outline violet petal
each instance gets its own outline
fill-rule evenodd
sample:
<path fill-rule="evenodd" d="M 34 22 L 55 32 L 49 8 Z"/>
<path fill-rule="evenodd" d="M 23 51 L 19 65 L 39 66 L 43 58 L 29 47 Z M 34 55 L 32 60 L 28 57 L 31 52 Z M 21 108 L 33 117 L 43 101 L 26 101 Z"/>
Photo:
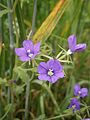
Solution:
<path fill-rule="evenodd" d="M 51 77 L 51 81 L 48 82 L 55 83 L 58 79 L 58 77 L 54 75 Z"/>
<path fill-rule="evenodd" d="M 38 77 L 39 80 L 45 80 L 46 81 L 50 80 L 50 77 L 45 74 L 40 74 Z"/>
<path fill-rule="evenodd" d="M 54 74 L 56 75 L 58 79 L 61 78 L 65 77 L 64 76 L 64 72 L 59 71 Z"/>
<path fill-rule="evenodd" d="M 72 100 L 71 98 L 71 102 L 68 108 L 72 108 L 74 105 L 75 107 L 73 110 L 73 111 L 78 110 L 80 110 L 80 103 L 77 98 L 73 98 Z"/>
<path fill-rule="evenodd" d="M 69 50 L 70 48 L 71 52 L 74 52 L 75 51 L 76 41 L 76 36 L 74 35 L 70 35 L 68 38 Z"/>
<path fill-rule="evenodd" d="M 39 41 L 38 43 L 34 45 L 34 53 L 38 53 L 40 51 L 40 47 L 41 43 Z"/>
<path fill-rule="evenodd" d="M 26 50 L 23 48 L 15 48 L 15 51 L 16 55 L 21 56 L 27 55 L 26 54 Z"/>
<path fill-rule="evenodd" d="M 30 40 L 24 40 L 23 42 L 23 46 L 26 50 L 30 50 L 33 51 L 34 47 L 34 45 L 32 41 Z"/>
<path fill-rule="evenodd" d="M 86 49 L 86 44 L 77 44 L 75 47 L 75 52 L 80 52 Z"/>
<path fill-rule="evenodd" d="M 58 60 L 49 60 L 47 63 L 47 64 L 49 68 L 54 70 L 57 71 L 62 71 L 63 69 L 63 67 Z"/>
<path fill-rule="evenodd" d="M 29 57 L 25 56 L 20 56 L 19 59 L 24 62 L 29 61 L 31 59 Z"/>
<path fill-rule="evenodd" d="M 43 74 L 41 73 L 46 73 L 47 71 L 47 64 L 45 62 L 41 62 L 39 66 L 38 67 L 38 73 Z"/>
<path fill-rule="evenodd" d="M 78 84 L 77 83 L 74 87 L 74 95 L 77 96 L 78 96 L 79 93 L 78 93 L 80 90 L 80 85 Z"/>
<path fill-rule="evenodd" d="M 87 88 L 83 88 L 79 91 L 81 91 L 80 97 L 84 98 L 84 97 L 88 96 L 88 89 Z"/>

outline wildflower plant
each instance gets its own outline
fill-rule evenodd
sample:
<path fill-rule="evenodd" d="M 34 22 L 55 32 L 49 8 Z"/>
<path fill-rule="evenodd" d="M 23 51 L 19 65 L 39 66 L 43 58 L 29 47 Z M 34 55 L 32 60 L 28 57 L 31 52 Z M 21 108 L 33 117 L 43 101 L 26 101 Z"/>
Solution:
<path fill-rule="evenodd" d="M 41 1 L 36 0 L 32 1 L 26 0 L 18 1 L 20 0 L 0 0 L 0 120 L 45 120 L 67 120 L 78 119 L 82 120 L 86 119 L 86 120 L 90 119 L 90 107 L 89 102 L 90 98 L 89 87 L 90 84 L 88 80 L 89 78 L 89 65 L 88 67 L 89 62 L 88 57 L 89 59 L 89 53 L 88 49 L 89 45 L 88 37 L 87 33 L 88 29 L 82 35 L 84 27 L 86 28 L 89 18 L 81 20 L 84 15 L 89 14 L 89 12 L 85 12 L 89 9 L 87 4 L 89 1 L 85 2 L 84 0 L 78 1 L 79 0 L 74 1 L 70 0 L 58 0 L 57 5 L 56 1 L 51 0 Z M 57 35 L 52 32 L 63 15 L 63 19 L 64 18 L 58 26 L 56 31 Z M 87 5 L 84 14 L 81 13 L 82 9 L 83 11 L 86 4 Z M 48 13 L 47 10 L 52 13 L 45 19 Z M 80 39 L 83 41 L 83 37 L 86 41 L 82 42 L 81 43 Z M 52 9 L 53 5 L 56 4 L 53 11 Z M 80 6 L 76 10 L 76 5 Z M 7 15 L 2 18 L 6 13 Z M 44 19 L 44 21 L 41 25 L 41 23 Z M 75 21 L 75 27 L 73 25 Z M 83 70 L 85 65 L 85 71 Z M 74 12 L 74 7 L 75 9 L 75 15 Z M 33 9 L 33 14 L 31 13 Z"/>
<path fill-rule="evenodd" d="M 68 108 L 72 108 L 74 113 L 76 110 L 80 110 L 80 98 L 84 98 L 84 97 L 88 96 L 88 89 L 86 88 L 81 88 L 79 84 L 76 84 L 74 87 L 73 92 L 74 90 L 74 96 L 75 94 L 76 98 L 72 98 L 70 104 Z"/>
<path fill-rule="evenodd" d="M 64 50 L 64 52 L 62 52 L 58 53 L 56 57 L 54 58 L 51 56 L 46 55 L 42 56 L 45 57 L 50 60 L 43 62 L 41 61 L 37 67 L 38 77 L 38 81 L 46 81 L 43 83 L 45 84 L 47 83 L 44 83 L 48 81 L 51 84 L 53 84 L 60 80 L 60 79 L 65 77 L 64 69 L 64 65 L 61 65 L 61 62 L 66 61 L 66 63 L 68 63 L 68 59 L 67 61 L 66 56 L 69 57 L 70 57 L 70 55 L 75 53 L 76 52 L 81 52 L 86 49 L 86 44 L 76 44 L 76 36 L 74 35 L 70 35 L 68 38 L 68 43 L 69 49 L 68 51 Z M 23 41 L 23 48 L 15 48 L 15 52 L 19 57 L 19 58 L 22 62 L 31 61 L 35 58 L 36 55 L 41 54 L 41 56 L 43 55 L 42 52 L 40 54 L 40 42 L 38 42 L 38 43 L 34 45 L 32 41 L 30 40 L 27 40 Z M 80 98 L 84 98 L 84 97 L 88 96 L 88 89 L 86 88 L 81 88 L 79 84 L 76 84 L 74 87 L 74 94 L 76 97 L 77 98 L 72 98 L 70 102 L 70 105 L 68 106 L 69 110 L 71 108 L 73 112 L 73 113 L 78 110 L 80 110 Z M 27 92 L 28 92 L 30 91 L 26 91 L 26 98 L 27 96 Z M 26 104 L 26 108 L 27 110 L 27 106 L 28 100 Z M 30 82 L 27 82 L 27 88 L 29 83 Z M 79 95 L 79 99 L 78 97 Z M 56 106 L 58 106 L 57 104 Z"/>

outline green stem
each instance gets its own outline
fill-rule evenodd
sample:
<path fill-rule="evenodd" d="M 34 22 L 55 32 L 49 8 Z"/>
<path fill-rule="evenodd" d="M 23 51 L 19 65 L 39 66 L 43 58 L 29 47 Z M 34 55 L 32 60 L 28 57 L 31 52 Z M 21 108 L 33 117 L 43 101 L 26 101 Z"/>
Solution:
<path fill-rule="evenodd" d="M 71 56 L 69 55 L 73 53 L 69 52 L 71 51 L 69 50 L 65 52 L 64 55 L 63 55 L 58 59 L 61 60 L 67 57 L 67 56 Z M 59 54 L 56 56 L 59 56 L 60 52 Z"/>
<path fill-rule="evenodd" d="M 56 101 L 51 91 L 47 85 L 48 84 L 44 84 L 43 86 L 48 92 L 52 100 L 54 105 L 55 105 L 57 112 L 60 112 L 60 110 L 59 106 Z"/>
<path fill-rule="evenodd" d="M 19 45 L 20 44 L 22 44 L 22 42 L 26 37 L 26 35 L 24 23 L 24 18 L 22 12 L 20 1 L 21 0 L 19 0 L 16 7 L 16 14 L 19 27 L 20 37 Z"/>
<path fill-rule="evenodd" d="M 78 114 L 76 112 L 76 119 L 78 120 L 82 120 L 82 117 Z"/>
<path fill-rule="evenodd" d="M 4 16 L 0 17 L 0 42 L 1 46 L 0 51 L 0 74 L 3 78 L 4 77 L 5 71 L 5 53 L 4 40 L 4 29 L 3 31 L 4 27 L 4 21 L 3 17 Z M 3 5 L 3 0 L 0 0 L 0 4 L 1 2 Z M 0 12 L 2 10 L 0 7 Z"/>
<path fill-rule="evenodd" d="M 8 22 L 9 28 L 10 42 L 10 79 L 12 76 L 13 68 L 13 64 L 14 50 L 14 42 L 13 29 L 13 22 L 12 13 L 8 13 Z M 11 0 L 7 0 L 7 4 L 8 8 L 12 9 L 12 3 L 11 5 L 12 1 Z"/>
<path fill-rule="evenodd" d="M 34 0 L 34 8 L 33 13 L 32 24 L 32 28 L 28 36 L 28 38 L 29 40 L 31 36 L 32 37 L 34 35 L 35 29 L 35 23 L 36 19 L 37 7 L 37 0 Z"/>
<path fill-rule="evenodd" d="M 11 78 L 13 73 L 13 69 L 14 61 L 13 63 L 14 59 L 13 60 L 14 56 L 14 41 L 13 28 L 13 18 L 12 13 L 8 13 L 8 21 L 9 29 L 10 43 L 10 65 L 9 63 L 10 67 L 9 70 L 10 70 L 9 74 L 10 72 L 10 78 Z M 13 106 L 13 101 L 12 97 L 13 97 L 11 93 L 11 89 L 12 88 L 8 87 L 8 103 L 12 103 Z M 7 4 L 8 8 L 12 9 L 12 1 L 11 0 L 7 0 Z M 10 116 L 9 114 L 8 119 L 12 118 L 11 119 L 13 120 L 14 119 L 13 116 L 13 109 L 10 113 Z"/>
<path fill-rule="evenodd" d="M 9 112 L 11 108 L 11 105 L 6 112 L 0 119 L 1 120 L 5 120 L 5 118 Z M 10 119 L 9 118 L 9 120 L 10 120 Z"/>
<path fill-rule="evenodd" d="M 41 94 L 40 99 L 40 104 L 41 110 L 41 114 L 45 115 L 44 104 L 44 94 Z"/>
<path fill-rule="evenodd" d="M 30 82 L 31 81 L 27 80 L 26 90 L 26 94 L 25 107 L 25 120 L 28 120 L 28 107 L 29 99 L 30 87 Z"/>
<path fill-rule="evenodd" d="M 68 54 L 65 54 L 59 58 L 60 60 L 64 59 L 67 55 Z"/>
<path fill-rule="evenodd" d="M 29 100 L 30 86 L 30 82 L 31 81 L 27 80 L 26 91 L 26 95 L 25 108 L 25 120 L 28 120 L 28 104 Z M 28 40 L 29 38 L 30 37 L 33 36 L 35 27 L 36 13 L 37 4 L 37 0 L 34 0 L 34 9 L 33 13 L 32 26 L 32 34 L 29 35 L 31 36 L 28 36 Z M 31 78 L 32 80 L 33 77 L 33 73 Z"/>
<path fill-rule="evenodd" d="M 45 119 L 46 120 L 54 120 L 58 118 L 66 117 L 72 115 L 72 113 L 70 114 L 65 114 L 56 116 L 51 118 Z"/>
<path fill-rule="evenodd" d="M 25 120 L 28 120 L 28 115 L 29 111 L 28 113 L 29 104 L 29 100 L 30 88 L 30 82 L 33 78 L 34 76 L 33 72 L 32 75 L 30 79 L 28 78 L 27 77 L 26 90 L 26 94 L 25 107 Z"/>
<path fill-rule="evenodd" d="M 32 37 L 34 35 L 35 29 L 35 23 L 36 19 L 37 7 L 37 0 L 34 0 L 34 9 L 33 13 L 32 26 Z"/>
<path fill-rule="evenodd" d="M 9 86 L 8 89 L 8 94 L 7 92 L 8 96 L 7 103 L 10 104 L 11 102 L 11 91 Z M 9 120 L 11 118 L 11 114 L 9 113 L 7 117 L 9 117 L 7 119 Z"/>
<path fill-rule="evenodd" d="M 82 31 L 81 30 L 79 30 L 83 28 L 79 26 L 81 26 L 82 15 L 84 10 L 84 5 L 86 1 L 84 0 L 82 0 L 81 7 L 79 15 L 79 16 L 78 20 L 79 18 L 76 30 L 76 35 L 81 34 L 78 32 Z"/>

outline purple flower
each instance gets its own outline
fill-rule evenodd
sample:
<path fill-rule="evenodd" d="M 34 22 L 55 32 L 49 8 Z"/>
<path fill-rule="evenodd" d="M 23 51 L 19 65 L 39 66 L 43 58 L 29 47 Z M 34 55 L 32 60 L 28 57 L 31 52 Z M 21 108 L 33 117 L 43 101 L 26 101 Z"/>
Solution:
<path fill-rule="evenodd" d="M 70 35 L 68 38 L 69 50 L 71 54 L 75 52 L 80 52 L 86 49 L 86 44 L 76 44 L 76 36 L 74 35 Z"/>
<path fill-rule="evenodd" d="M 77 96 L 79 95 L 82 99 L 83 98 L 87 96 L 88 96 L 88 89 L 86 88 L 80 88 L 80 85 L 78 84 L 77 83 L 74 87 L 74 95 Z"/>
<path fill-rule="evenodd" d="M 71 102 L 68 108 L 72 108 L 73 110 L 73 112 L 77 110 L 80 110 L 80 103 L 77 98 L 73 98 L 72 97 Z"/>
<path fill-rule="evenodd" d="M 48 81 L 52 83 L 55 83 L 59 78 L 63 78 L 64 76 L 63 67 L 58 60 L 49 60 L 47 63 L 43 62 L 40 63 L 38 67 L 38 69 L 39 77 L 38 75 L 39 80 L 43 80 Z"/>
<path fill-rule="evenodd" d="M 38 42 L 38 43 L 34 45 L 32 41 L 30 40 L 24 40 L 23 43 L 23 47 L 21 48 L 15 48 L 15 53 L 18 54 L 16 55 L 20 57 L 18 58 L 22 61 L 29 61 L 33 59 L 34 59 L 35 56 L 39 54 L 40 48 L 40 42 Z"/>

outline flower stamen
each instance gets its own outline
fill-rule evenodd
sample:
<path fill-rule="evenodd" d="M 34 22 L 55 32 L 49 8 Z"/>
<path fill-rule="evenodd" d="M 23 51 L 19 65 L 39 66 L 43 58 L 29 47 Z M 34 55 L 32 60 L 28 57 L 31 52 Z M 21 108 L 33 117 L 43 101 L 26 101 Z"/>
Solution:
<path fill-rule="evenodd" d="M 76 105 L 74 105 L 73 104 L 72 109 L 75 109 L 76 107 Z"/>
<path fill-rule="evenodd" d="M 27 54 L 29 58 L 30 56 L 30 59 L 33 55 L 33 53 L 31 53 L 31 50 L 27 50 Z"/>
<path fill-rule="evenodd" d="M 48 75 L 51 76 L 53 76 L 54 73 L 52 69 L 49 69 L 48 71 Z"/>
<path fill-rule="evenodd" d="M 81 91 L 79 91 L 78 93 L 80 96 L 81 92 Z"/>

